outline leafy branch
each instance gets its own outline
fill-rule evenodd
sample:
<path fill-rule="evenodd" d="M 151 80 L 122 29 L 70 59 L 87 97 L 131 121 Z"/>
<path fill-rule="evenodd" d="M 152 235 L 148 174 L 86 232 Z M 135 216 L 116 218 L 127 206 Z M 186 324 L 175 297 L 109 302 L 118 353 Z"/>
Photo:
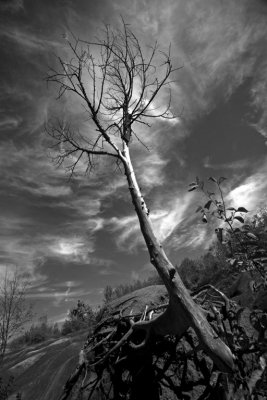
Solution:
<path fill-rule="evenodd" d="M 189 184 L 189 192 L 197 190 L 203 193 L 207 201 L 202 205 L 197 208 L 196 212 L 201 214 L 202 223 L 207 223 L 209 218 L 214 217 L 221 221 L 219 227 L 215 229 L 219 242 L 227 248 L 228 260 L 231 266 L 239 268 L 241 271 L 248 270 L 257 270 L 263 279 L 265 275 L 265 264 L 267 260 L 266 249 L 262 248 L 259 237 L 253 231 L 250 225 L 245 223 L 245 217 L 248 211 L 245 207 L 241 206 L 237 208 L 226 204 L 225 198 L 221 185 L 227 179 L 223 177 L 217 179 L 211 176 L 208 180 L 215 185 L 215 191 L 211 191 L 207 189 L 204 182 L 197 177 L 195 181 Z M 236 226 L 236 222 L 240 222 L 241 226 Z"/>

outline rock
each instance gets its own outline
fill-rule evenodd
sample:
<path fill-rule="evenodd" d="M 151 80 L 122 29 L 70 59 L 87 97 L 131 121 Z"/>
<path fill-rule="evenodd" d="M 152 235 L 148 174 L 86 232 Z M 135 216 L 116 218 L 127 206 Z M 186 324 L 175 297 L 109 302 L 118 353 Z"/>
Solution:
<path fill-rule="evenodd" d="M 155 285 L 142 288 L 137 290 L 133 292 L 114 300 L 108 304 L 109 313 L 120 312 L 124 315 L 130 314 L 131 310 L 133 314 L 138 313 L 142 313 L 145 309 L 146 306 L 151 307 L 155 307 L 159 305 L 164 304 L 168 302 L 168 296 L 167 291 L 164 285 Z"/>

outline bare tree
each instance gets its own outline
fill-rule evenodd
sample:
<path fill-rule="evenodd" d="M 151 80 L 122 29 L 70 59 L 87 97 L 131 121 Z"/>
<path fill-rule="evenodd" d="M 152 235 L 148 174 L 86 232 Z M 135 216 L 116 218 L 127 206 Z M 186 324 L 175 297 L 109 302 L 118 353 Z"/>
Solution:
<path fill-rule="evenodd" d="M 6 268 L 5 274 L 0 283 L 0 362 L 3 361 L 6 352 L 8 341 L 16 334 L 21 331 L 24 325 L 32 319 L 32 306 L 26 302 L 26 293 L 27 285 L 18 273 L 18 271 L 8 273 Z"/>
<path fill-rule="evenodd" d="M 148 56 L 142 49 L 139 41 L 124 21 L 121 30 L 106 27 L 102 35 L 93 42 L 84 41 L 72 36 L 71 40 L 67 40 L 71 54 L 68 61 L 58 58 L 59 68 L 50 71 L 48 82 L 55 82 L 59 87 L 59 99 L 66 93 L 73 93 L 80 99 L 90 125 L 94 125 L 95 129 L 89 129 L 88 134 L 83 134 L 65 122 L 53 122 L 48 125 L 47 131 L 55 140 L 58 151 L 56 161 L 60 164 L 69 159 L 68 168 L 72 174 L 80 161 L 86 159 L 87 170 L 91 170 L 95 164 L 96 157 L 112 157 L 124 171 L 133 205 L 140 223 L 140 228 L 148 250 L 151 262 L 159 274 L 167 289 L 169 296 L 169 304 L 165 312 L 158 317 L 149 321 L 134 323 L 133 330 L 141 329 L 146 331 L 146 339 L 152 333 L 160 335 L 173 334 L 182 335 L 190 326 L 194 329 L 199 339 L 200 345 L 222 371 L 230 371 L 233 366 L 233 355 L 228 347 L 218 336 L 207 321 L 204 312 L 193 300 L 184 285 L 177 271 L 166 255 L 163 248 L 154 231 L 150 220 L 149 211 L 139 186 L 131 159 L 130 150 L 133 139 L 141 140 L 136 130 L 136 126 L 150 126 L 151 118 L 173 118 L 170 108 L 170 77 L 176 69 L 171 65 L 170 50 L 166 53 L 160 51 L 157 44 L 150 48 Z M 169 100 L 163 110 L 155 104 L 160 90 L 169 90 Z"/>

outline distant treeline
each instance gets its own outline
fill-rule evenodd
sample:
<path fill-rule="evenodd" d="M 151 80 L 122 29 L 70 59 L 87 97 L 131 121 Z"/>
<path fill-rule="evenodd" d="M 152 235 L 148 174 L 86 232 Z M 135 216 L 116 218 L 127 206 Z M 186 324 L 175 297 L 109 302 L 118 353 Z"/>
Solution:
<path fill-rule="evenodd" d="M 140 280 L 135 280 L 133 283 L 121 284 L 114 288 L 111 287 L 113 286 L 108 285 L 105 287 L 104 292 L 104 304 L 108 303 L 113 300 L 121 297 L 136 290 L 153 285 L 163 284 L 161 279 L 156 272 L 154 274 L 150 276 L 146 279 L 142 281 Z"/>

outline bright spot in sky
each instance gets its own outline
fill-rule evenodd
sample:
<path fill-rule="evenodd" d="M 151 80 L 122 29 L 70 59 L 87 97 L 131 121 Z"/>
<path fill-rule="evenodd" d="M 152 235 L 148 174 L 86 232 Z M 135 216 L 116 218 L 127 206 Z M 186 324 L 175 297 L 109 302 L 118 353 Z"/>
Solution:
<path fill-rule="evenodd" d="M 243 184 L 231 191 L 227 197 L 228 203 L 230 206 L 239 207 L 244 206 L 250 211 L 255 210 L 256 206 L 259 205 L 259 200 L 262 196 L 262 193 L 265 188 L 265 181 L 260 181 L 256 179 L 254 180 L 250 179 L 246 181 L 248 182 Z"/>
<path fill-rule="evenodd" d="M 79 255 L 84 244 L 80 238 L 77 238 L 73 237 L 75 238 L 65 239 L 60 239 L 56 244 L 51 247 L 51 249 L 54 253 L 59 254 L 64 256 L 71 255 L 77 256 Z"/>

